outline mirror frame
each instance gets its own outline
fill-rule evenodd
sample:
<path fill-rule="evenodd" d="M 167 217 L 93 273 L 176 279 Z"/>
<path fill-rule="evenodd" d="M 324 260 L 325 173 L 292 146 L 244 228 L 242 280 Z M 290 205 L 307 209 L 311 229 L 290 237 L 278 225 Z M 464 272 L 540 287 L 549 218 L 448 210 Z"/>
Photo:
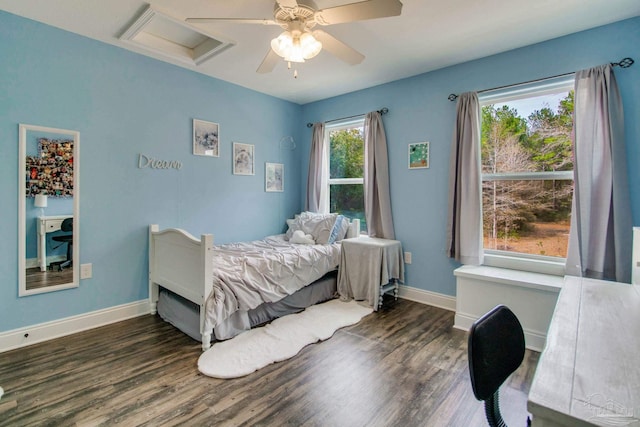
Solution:
<path fill-rule="evenodd" d="M 19 124 L 19 139 L 18 216 L 18 263 L 19 297 L 79 287 L 80 279 L 79 210 L 79 153 L 80 133 L 76 131 L 33 125 Z M 27 135 L 29 131 L 64 135 L 72 138 L 74 143 L 73 152 L 73 231 L 73 281 L 69 283 L 50 286 L 28 290 L 26 286 L 26 171 Z"/>

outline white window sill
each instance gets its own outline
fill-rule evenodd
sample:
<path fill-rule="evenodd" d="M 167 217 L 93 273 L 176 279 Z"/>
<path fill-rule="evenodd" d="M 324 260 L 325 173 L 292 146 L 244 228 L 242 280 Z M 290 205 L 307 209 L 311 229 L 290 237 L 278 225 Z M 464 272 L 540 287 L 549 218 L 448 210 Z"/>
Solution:
<path fill-rule="evenodd" d="M 454 270 L 454 276 L 511 286 L 516 286 L 522 288 L 535 289 L 554 293 L 558 293 L 562 287 L 564 282 L 564 277 L 560 276 L 545 274 L 513 270 L 509 269 L 484 266 L 476 266 L 466 265 Z"/>
<path fill-rule="evenodd" d="M 536 273 L 563 277 L 565 274 L 565 259 L 545 256 L 536 256 L 516 255 L 508 252 L 496 251 L 485 251 L 484 258 L 484 266 L 501 268 L 526 272 Z"/>

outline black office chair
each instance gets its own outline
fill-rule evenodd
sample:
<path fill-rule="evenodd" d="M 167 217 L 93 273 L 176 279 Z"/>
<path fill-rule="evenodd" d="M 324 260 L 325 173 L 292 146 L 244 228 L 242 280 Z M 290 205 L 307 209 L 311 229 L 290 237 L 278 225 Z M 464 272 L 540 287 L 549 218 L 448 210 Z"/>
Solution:
<path fill-rule="evenodd" d="M 61 244 L 67 244 L 66 260 L 53 262 L 49 265 L 52 271 L 56 265 L 61 272 L 63 269 L 72 265 L 72 259 L 73 233 L 61 235 L 53 236 L 52 239 L 57 242 L 61 242 Z M 61 231 L 66 232 L 73 232 L 73 218 L 65 218 L 61 224 Z"/>
<path fill-rule="evenodd" d="M 525 345 L 524 334 L 520 323 L 514 313 L 504 305 L 499 305 L 474 322 L 470 330 L 468 342 L 468 350 L 469 368 L 472 386 L 475 397 L 479 400 L 484 401 L 487 420 L 490 427 L 506 427 L 499 408 L 499 388 L 503 383 L 520 365 L 524 359 Z M 528 426 L 531 420 L 527 419 Z"/>

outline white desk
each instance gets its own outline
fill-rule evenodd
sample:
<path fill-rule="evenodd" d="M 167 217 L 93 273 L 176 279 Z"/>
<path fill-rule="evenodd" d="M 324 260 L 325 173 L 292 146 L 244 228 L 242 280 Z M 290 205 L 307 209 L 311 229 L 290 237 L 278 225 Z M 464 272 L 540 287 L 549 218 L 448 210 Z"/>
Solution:
<path fill-rule="evenodd" d="M 37 229 L 38 239 L 37 248 L 38 264 L 41 271 L 46 271 L 47 267 L 46 240 L 46 234 L 60 230 L 62 222 L 67 218 L 73 218 L 73 215 L 60 215 L 58 216 L 41 216 L 37 218 Z"/>
<path fill-rule="evenodd" d="M 540 358 L 529 395 L 528 409 L 533 416 L 533 427 L 564 426 L 640 426 L 640 286 L 566 276 L 564 285 L 560 293 L 547 336 L 547 344 Z"/>
<path fill-rule="evenodd" d="M 404 265 L 401 241 L 385 239 L 365 237 L 342 239 L 341 250 L 341 258 L 338 276 L 338 291 L 341 297 L 346 299 L 365 300 L 376 310 L 382 306 L 383 295 L 387 292 L 393 291 L 396 298 L 398 294 L 398 282 L 404 282 Z"/>

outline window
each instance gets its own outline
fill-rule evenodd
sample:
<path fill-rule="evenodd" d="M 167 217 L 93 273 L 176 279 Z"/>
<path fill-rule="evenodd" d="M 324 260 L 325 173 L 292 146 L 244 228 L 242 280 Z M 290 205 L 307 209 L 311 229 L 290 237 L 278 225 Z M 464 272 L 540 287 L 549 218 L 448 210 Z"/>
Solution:
<path fill-rule="evenodd" d="M 361 230 L 366 230 L 366 222 L 364 210 L 364 118 L 356 121 L 328 124 L 325 130 L 325 154 L 328 158 L 326 163 L 329 167 L 328 190 L 324 196 L 329 198 L 322 205 L 327 207 L 329 212 L 336 212 L 353 219 L 361 219 Z"/>
<path fill-rule="evenodd" d="M 508 90 L 479 97 L 482 113 L 482 130 L 481 141 L 483 238 L 486 264 L 548 273 L 563 274 L 563 267 L 567 252 L 573 190 L 573 168 L 571 134 L 573 123 L 573 77 Z"/>

